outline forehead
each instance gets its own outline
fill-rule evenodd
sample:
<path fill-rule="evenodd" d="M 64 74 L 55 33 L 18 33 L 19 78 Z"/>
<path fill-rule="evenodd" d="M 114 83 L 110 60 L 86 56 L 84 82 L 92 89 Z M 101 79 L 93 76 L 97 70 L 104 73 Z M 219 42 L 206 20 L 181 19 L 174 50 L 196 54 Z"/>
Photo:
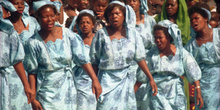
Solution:
<path fill-rule="evenodd" d="M 167 2 L 165 3 L 170 4 L 177 4 L 178 3 L 177 0 L 167 0 Z"/>
<path fill-rule="evenodd" d="M 95 0 L 94 3 L 94 4 L 99 5 L 108 5 L 108 1 L 106 0 Z"/>
<path fill-rule="evenodd" d="M 55 13 L 53 9 L 54 8 L 47 6 L 49 7 L 46 7 L 40 10 L 40 14 L 42 15 L 50 13 L 54 13 L 53 14 Z"/>
<path fill-rule="evenodd" d="M 24 2 L 24 0 L 8 0 L 13 3 L 16 2 Z"/>

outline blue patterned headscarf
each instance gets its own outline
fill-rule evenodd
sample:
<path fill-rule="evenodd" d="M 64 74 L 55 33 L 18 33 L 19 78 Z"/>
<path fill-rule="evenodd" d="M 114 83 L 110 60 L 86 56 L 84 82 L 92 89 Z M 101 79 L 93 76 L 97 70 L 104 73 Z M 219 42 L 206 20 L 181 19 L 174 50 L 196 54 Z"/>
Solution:
<path fill-rule="evenodd" d="M 62 5 L 63 4 L 59 1 L 53 1 L 53 2 L 49 0 L 39 0 L 41 1 L 37 1 L 33 2 L 33 9 L 35 12 L 40 8 L 45 5 L 50 4 L 50 5 L 54 5 L 59 13 L 60 13 L 60 9 Z"/>
<path fill-rule="evenodd" d="M 140 3 L 141 5 L 139 9 L 141 14 L 147 14 L 147 12 L 149 9 L 147 4 L 147 0 L 140 0 Z"/>
<path fill-rule="evenodd" d="M 160 21 L 158 24 L 158 25 L 168 28 L 168 32 L 171 36 L 173 38 L 175 47 L 178 48 L 181 56 L 184 55 L 182 53 L 183 49 L 182 38 L 181 37 L 181 33 L 180 29 L 179 29 L 177 24 L 175 24 L 172 22 L 168 20 L 162 20 L 164 21 Z"/>
<path fill-rule="evenodd" d="M 11 12 L 13 12 L 17 11 L 17 10 L 11 2 L 7 0 L 1 0 L 0 3 L 3 7 L 7 9 Z"/>
<path fill-rule="evenodd" d="M 109 3 L 109 5 L 114 4 L 118 4 L 126 8 L 126 12 L 125 21 L 127 27 L 135 28 L 136 24 L 136 15 L 133 9 L 133 8 L 128 5 L 126 5 L 123 3 L 119 1 L 111 1 L 113 2 Z"/>
<path fill-rule="evenodd" d="M 87 13 L 93 16 L 94 17 L 95 16 L 93 11 L 88 9 L 85 9 L 79 12 L 78 16 L 75 16 L 72 22 L 71 23 L 70 27 L 68 28 L 71 30 L 75 29 L 74 28 L 75 25 L 79 35 L 83 34 L 82 33 L 80 29 L 79 28 L 78 24 L 76 24 L 76 20 L 79 15 L 85 13 Z"/>

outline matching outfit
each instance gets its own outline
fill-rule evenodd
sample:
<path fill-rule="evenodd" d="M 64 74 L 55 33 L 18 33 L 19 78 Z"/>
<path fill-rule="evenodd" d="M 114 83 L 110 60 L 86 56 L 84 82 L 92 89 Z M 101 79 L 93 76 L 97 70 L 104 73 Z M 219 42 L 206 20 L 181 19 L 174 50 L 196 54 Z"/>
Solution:
<path fill-rule="evenodd" d="M 46 44 L 38 33 L 37 33 L 26 42 L 25 47 L 25 52 L 26 52 L 24 65 L 26 65 L 26 71 L 30 74 L 37 74 L 37 89 L 36 94 L 37 94 L 36 98 L 41 104 L 44 109 L 57 109 L 57 108 L 65 110 L 75 110 L 77 107 L 77 94 L 75 86 L 73 73 L 72 68 L 76 65 L 81 65 L 89 63 L 89 56 L 85 52 L 85 48 L 83 42 L 79 36 L 66 28 L 62 28 L 62 39 L 56 39 L 56 42 L 48 41 Z"/>
<path fill-rule="evenodd" d="M 116 109 L 125 110 L 132 109 L 132 110 L 136 109 L 136 100 L 134 90 L 134 80 L 135 74 L 130 71 L 130 69 L 131 61 L 135 60 L 137 62 L 144 60 L 145 56 L 145 52 L 143 43 L 140 39 L 140 35 L 134 29 L 130 28 L 126 28 L 126 38 L 121 38 L 120 40 L 116 39 L 111 40 L 105 27 L 102 29 L 98 30 L 94 38 L 91 46 L 90 55 L 92 64 L 98 65 L 99 70 L 98 77 L 102 87 L 102 93 L 99 98 L 98 101 L 97 108 L 98 110 L 111 109 Z"/>
<path fill-rule="evenodd" d="M 220 44 L 219 46 L 220 38 L 220 28 L 213 28 L 213 42 L 208 42 L 199 46 L 197 43 L 196 38 L 195 40 L 196 35 L 193 36 L 193 37 L 188 43 L 185 47 L 193 56 L 201 69 L 202 73 L 202 77 L 200 81 L 201 89 L 201 93 L 203 98 L 204 104 L 203 108 L 200 110 L 219 110 L 220 108 L 220 72 L 219 74 L 220 68 Z M 196 110 L 197 109 L 200 107 L 196 106 Z"/>

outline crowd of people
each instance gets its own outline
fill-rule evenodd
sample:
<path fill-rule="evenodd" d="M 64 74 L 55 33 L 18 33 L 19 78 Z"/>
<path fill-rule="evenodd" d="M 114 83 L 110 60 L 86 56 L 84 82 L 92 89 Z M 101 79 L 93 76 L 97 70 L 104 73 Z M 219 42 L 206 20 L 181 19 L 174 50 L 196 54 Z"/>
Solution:
<path fill-rule="evenodd" d="M 0 110 L 111 110 L 220 110 L 220 13 L 220 0 L 0 0 Z M 194 90 L 193 95 L 189 95 L 192 89 Z"/>

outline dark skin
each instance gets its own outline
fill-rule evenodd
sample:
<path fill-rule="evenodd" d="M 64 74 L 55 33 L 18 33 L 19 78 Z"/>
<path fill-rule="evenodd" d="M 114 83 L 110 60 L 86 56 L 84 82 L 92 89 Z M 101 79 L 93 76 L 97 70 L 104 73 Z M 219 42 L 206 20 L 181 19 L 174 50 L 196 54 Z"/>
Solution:
<path fill-rule="evenodd" d="M 108 33 L 110 37 L 110 40 L 117 39 L 126 38 L 126 30 L 124 25 L 123 24 L 125 17 L 123 13 L 118 7 L 114 7 L 112 11 L 108 14 L 108 18 L 109 20 L 110 26 L 106 27 Z M 137 62 L 139 66 L 148 78 L 149 78 L 150 84 L 152 88 L 153 93 L 154 97 L 156 95 L 158 90 L 157 89 L 157 85 L 155 83 L 153 78 L 145 61 L 146 60 L 141 60 L 143 61 Z M 98 70 L 98 65 L 93 65 L 95 71 L 97 72 Z"/>
<path fill-rule="evenodd" d="M 46 43 L 49 41 L 55 42 L 57 38 L 58 39 L 62 39 L 62 28 L 60 27 L 55 26 L 56 16 L 56 15 L 54 11 L 51 7 L 48 7 L 41 10 L 39 11 L 40 15 L 37 19 L 41 27 L 41 29 L 39 32 L 39 33 L 41 37 L 44 41 Z M 95 93 L 97 100 L 102 92 L 102 88 L 90 63 L 86 63 L 88 64 L 81 65 L 81 66 L 90 77 L 92 80 L 92 91 L 94 95 Z M 28 77 L 31 88 L 35 93 L 36 96 L 36 78 L 37 78 L 36 74 L 32 74 L 30 73 Z M 31 102 L 34 110 L 42 110 L 42 107 L 39 101 L 35 99 Z"/>
<path fill-rule="evenodd" d="M 25 26 L 22 20 L 22 14 L 25 7 L 24 4 L 24 0 L 11 0 L 10 2 L 14 5 L 17 10 L 16 12 L 11 12 L 11 16 L 5 19 L 9 19 L 12 23 L 14 27 L 14 28 L 18 33 L 19 34 L 24 30 L 29 30 L 29 23 L 25 28 Z"/>
<path fill-rule="evenodd" d="M 140 4 L 141 6 L 140 0 L 126 0 L 126 3 L 132 7 L 135 12 L 136 16 L 136 25 L 139 25 L 140 23 L 144 24 L 144 15 L 140 14 L 140 9 L 139 11 Z"/>
<path fill-rule="evenodd" d="M 165 8 L 167 13 L 168 19 L 174 23 L 176 22 L 177 15 L 178 11 L 178 0 L 167 0 L 166 4 L 166 8 Z"/>

